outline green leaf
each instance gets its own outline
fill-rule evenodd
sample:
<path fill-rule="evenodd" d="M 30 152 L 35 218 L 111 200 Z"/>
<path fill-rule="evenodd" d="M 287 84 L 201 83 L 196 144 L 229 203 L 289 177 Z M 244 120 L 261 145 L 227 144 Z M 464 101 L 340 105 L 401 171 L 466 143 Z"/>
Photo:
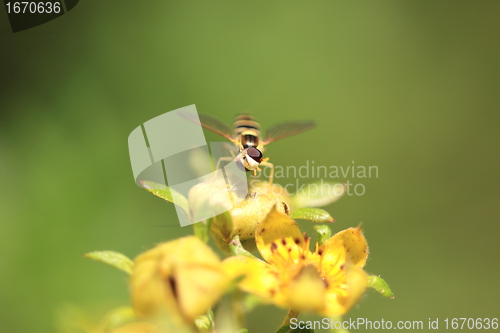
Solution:
<path fill-rule="evenodd" d="M 322 245 L 325 241 L 331 237 L 332 233 L 331 229 L 326 225 L 315 225 L 314 228 L 318 234 L 318 239 L 319 245 Z"/>
<path fill-rule="evenodd" d="M 199 237 L 203 242 L 207 243 L 209 238 L 209 232 L 211 223 L 211 219 L 209 220 L 196 223 L 193 224 L 195 236 Z"/>
<path fill-rule="evenodd" d="M 198 329 L 202 331 L 207 331 L 213 328 L 214 316 L 213 312 L 210 308 L 205 315 L 200 316 L 195 319 L 195 324 Z"/>
<path fill-rule="evenodd" d="M 278 333 L 289 333 L 291 330 L 290 325 L 285 325 L 281 327 L 275 332 Z"/>
<path fill-rule="evenodd" d="M 390 298 L 394 298 L 394 295 L 390 288 L 384 279 L 383 280 L 380 276 L 370 275 L 368 278 L 369 283 L 369 287 L 373 288 L 374 289 L 384 296 Z"/>
<path fill-rule="evenodd" d="M 133 261 L 129 258 L 123 254 L 118 252 L 112 251 L 94 251 L 96 252 L 91 252 L 84 255 L 85 257 L 102 262 L 119 269 L 129 274 L 129 276 L 132 272 L 133 265 Z"/>
<path fill-rule="evenodd" d="M 141 181 L 142 186 L 147 190 L 153 194 L 163 199 L 175 204 L 181 208 L 189 215 L 189 207 L 188 200 L 183 195 L 163 184 L 155 183 L 151 181 Z"/>
<path fill-rule="evenodd" d="M 308 220 L 313 222 L 317 222 L 321 223 L 326 222 L 330 222 L 330 223 L 334 221 L 333 217 L 327 212 L 325 210 L 317 208 L 298 208 L 300 209 L 296 209 L 291 213 L 290 217 L 293 219 L 299 219 Z"/>
<path fill-rule="evenodd" d="M 224 239 L 226 243 L 227 242 L 226 237 L 231 234 L 233 228 L 233 224 L 231 215 L 230 215 L 229 211 L 225 211 L 225 212 L 211 218 L 211 229 L 220 239 Z"/>
<path fill-rule="evenodd" d="M 328 205 L 336 201 L 345 194 L 346 190 L 346 184 L 334 183 L 321 181 L 309 184 L 292 197 L 293 207 L 320 207 Z"/>
<path fill-rule="evenodd" d="M 256 257 L 246 250 L 243 247 L 239 238 L 239 235 L 235 235 L 234 237 L 229 244 L 229 246 L 230 254 L 234 256 L 242 256 L 251 257 L 249 258 L 257 259 Z"/>

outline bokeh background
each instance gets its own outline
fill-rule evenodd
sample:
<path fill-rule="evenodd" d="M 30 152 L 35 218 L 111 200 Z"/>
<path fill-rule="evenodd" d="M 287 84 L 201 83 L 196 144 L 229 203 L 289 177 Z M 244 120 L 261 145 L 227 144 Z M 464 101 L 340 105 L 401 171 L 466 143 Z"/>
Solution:
<path fill-rule="evenodd" d="M 112 249 L 133 257 L 160 242 L 193 232 L 190 227 L 179 228 L 173 206 L 135 186 L 128 157 L 127 136 L 135 127 L 157 115 L 191 104 L 229 124 L 236 112 L 252 112 L 264 127 L 290 119 L 315 119 L 319 126 L 314 130 L 270 145 L 266 153 L 276 165 L 301 165 L 313 160 L 320 166 L 378 165 L 379 178 L 350 180 L 365 185 L 366 194 L 344 198 L 325 208 L 336 218 L 335 231 L 363 223 L 372 255 L 365 269 L 386 279 L 397 297 L 390 301 L 371 291 L 347 317 L 374 320 L 432 320 L 458 317 L 477 318 L 499 318 L 500 274 L 499 205 L 500 81 L 500 1 L 384 1 L 374 2 L 320 1 L 175 1 L 137 2 L 83 0 L 71 12 L 49 23 L 13 35 L 5 13 L 0 14 L 0 332 L 56 332 L 57 313 L 62 308 L 78 306 L 96 320 L 114 306 L 130 304 L 125 274 L 82 257 L 85 252 Z M 280 323 L 285 311 L 264 306 L 249 316 L 249 332 L 272 332 Z M 207 134 L 208 140 L 218 140 L 216 135 Z M 290 179 L 277 180 L 285 185 Z"/>

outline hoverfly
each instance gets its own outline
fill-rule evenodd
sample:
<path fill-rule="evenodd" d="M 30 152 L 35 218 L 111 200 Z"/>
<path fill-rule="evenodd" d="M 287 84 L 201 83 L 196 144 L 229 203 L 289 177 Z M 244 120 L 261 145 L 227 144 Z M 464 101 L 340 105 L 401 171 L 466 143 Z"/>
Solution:
<path fill-rule="evenodd" d="M 204 114 L 199 114 L 200 123 L 205 128 L 228 139 L 238 147 L 239 151 L 238 155 L 231 159 L 236 161 L 242 165 L 247 172 L 253 171 L 254 175 L 260 170 L 259 165 L 268 166 L 272 168 L 271 174 L 268 181 L 272 183 L 273 174 L 274 168 L 272 164 L 268 162 L 269 158 L 263 158 L 264 146 L 270 143 L 305 131 L 315 127 L 314 121 L 295 121 L 282 123 L 267 130 L 266 138 L 262 140 L 259 124 L 254 117 L 248 114 L 240 114 L 235 117 L 233 125 L 233 132 L 227 126 L 215 118 Z"/>

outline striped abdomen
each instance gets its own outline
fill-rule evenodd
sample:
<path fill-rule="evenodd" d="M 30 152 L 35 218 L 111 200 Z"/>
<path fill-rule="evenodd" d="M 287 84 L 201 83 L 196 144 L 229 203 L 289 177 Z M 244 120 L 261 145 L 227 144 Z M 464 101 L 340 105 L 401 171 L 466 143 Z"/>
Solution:
<path fill-rule="evenodd" d="M 235 136 L 239 137 L 241 141 L 243 148 L 254 147 L 259 146 L 260 126 L 253 116 L 246 114 L 241 114 L 235 117 L 234 126 L 234 130 Z"/>

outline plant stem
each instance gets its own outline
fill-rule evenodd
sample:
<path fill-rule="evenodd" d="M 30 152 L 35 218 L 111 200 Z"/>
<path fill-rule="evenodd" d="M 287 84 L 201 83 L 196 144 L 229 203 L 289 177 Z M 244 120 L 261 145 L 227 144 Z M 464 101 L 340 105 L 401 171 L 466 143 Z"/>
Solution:
<path fill-rule="evenodd" d="M 290 309 L 283 321 L 281 325 L 282 326 L 289 325 L 292 318 L 297 318 L 299 314 L 299 312 L 295 310 L 291 309 Z"/>
<path fill-rule="evenodd" d="M 246 326 L 245 319 L 245 315 L 243 305 L 243 295 L 241 291 L 237 289 L 233 292 L 232 298 L 233 308 L 233 309 L 237 325 L 240 330 Z"/>

